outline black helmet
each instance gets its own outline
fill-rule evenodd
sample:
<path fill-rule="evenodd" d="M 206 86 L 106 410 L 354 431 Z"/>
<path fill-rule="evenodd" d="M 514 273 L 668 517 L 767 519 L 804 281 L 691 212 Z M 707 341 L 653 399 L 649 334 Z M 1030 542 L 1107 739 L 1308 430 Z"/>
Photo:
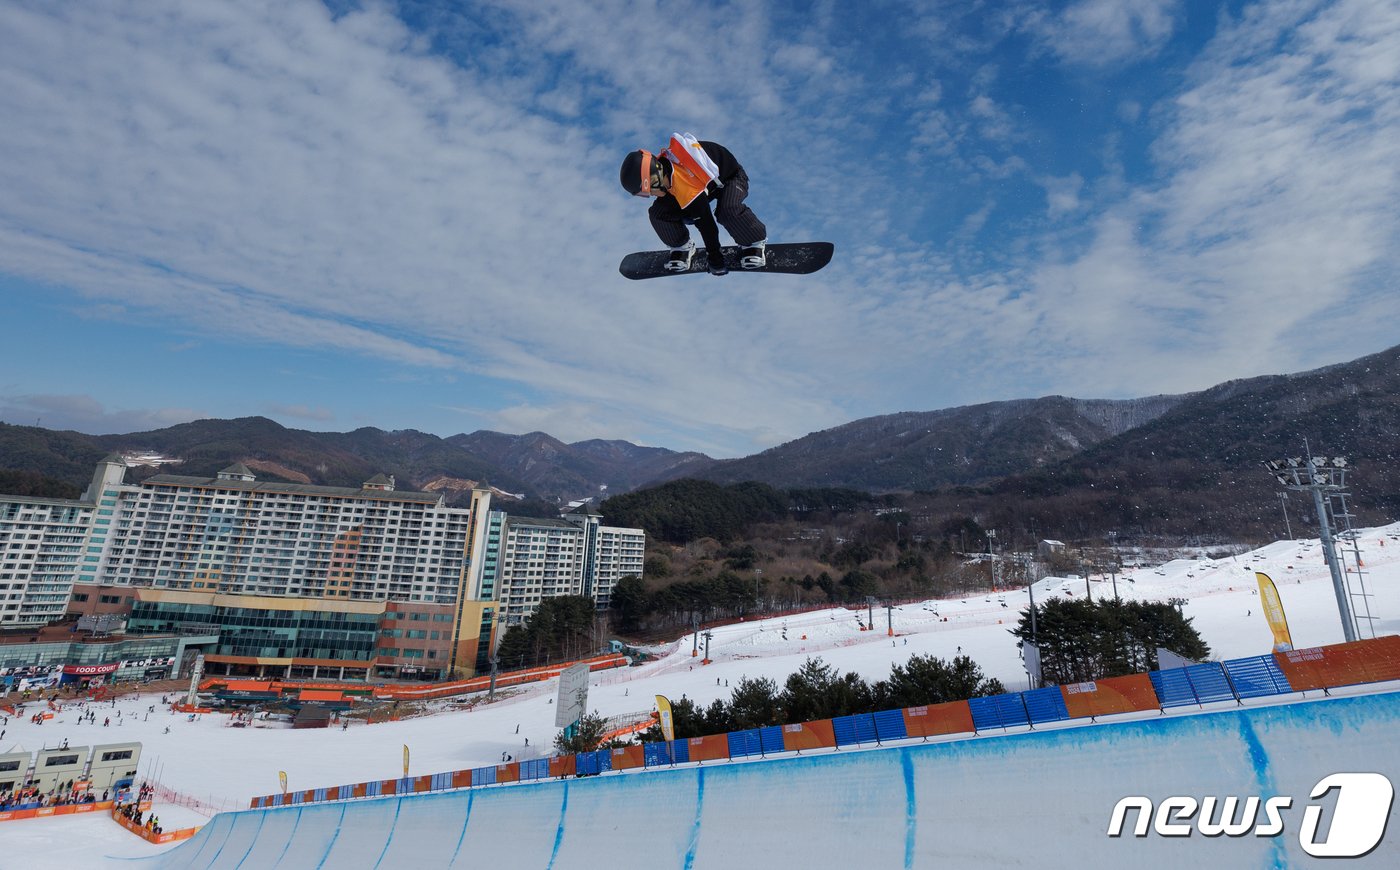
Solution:
<path fill-rule="evenodd" d="M 630 194 L 636 196 L 648 196 L 650 191 L 651 165 L 654 158 L 648 151 L 638 149 L 627 154 L 622 164 L 620 172 L 620 182 L 623 188 Z"/>
<path fill-rule="evenodd" d="M 627 192 L 635 196 L 648 196 L 664 194 L 669 176 L 669 164 L 665 157 L 652 155 L 649 151 L 639 149 L 626 154 L 620 170 L 620 183 Z"/>

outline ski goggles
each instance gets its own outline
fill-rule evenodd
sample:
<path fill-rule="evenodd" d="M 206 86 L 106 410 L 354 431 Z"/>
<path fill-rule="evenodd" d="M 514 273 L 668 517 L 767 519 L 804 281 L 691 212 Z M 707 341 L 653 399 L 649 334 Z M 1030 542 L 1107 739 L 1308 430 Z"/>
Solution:
<path fill-rule="evenodd" d="M 664 182 L 664 168 L 661 162 L 656 157 L 646 150 L 638 150 L 641 156 L 640 167 L 640 188 L 634 195 L 644 197 L 665 195 Z"/>

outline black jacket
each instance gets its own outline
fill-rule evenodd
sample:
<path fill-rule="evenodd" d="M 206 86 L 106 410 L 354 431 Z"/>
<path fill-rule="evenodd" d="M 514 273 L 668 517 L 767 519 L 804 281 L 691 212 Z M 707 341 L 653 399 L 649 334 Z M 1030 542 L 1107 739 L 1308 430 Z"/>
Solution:
<path fill-rule="evenodd" d="M 708 251 L 718 252 L 721 247 L 718 227 L 711 209 L 711 203 L 718 199 L 724 187 L 712 181 L 701 194 L 685 208 L 681 209 L 677 200 L 669 193 L 660 199 L 661 203 L 668 204 L 681 214 L 686 223 L 696 226 Z M 748 177 L 742 166 L 728 149 L 715 142 L 700 140 L 699 144 L 719 169 L 718 180 L 725 188 L 737 180 L 746 193 L 748 183 Z"/>

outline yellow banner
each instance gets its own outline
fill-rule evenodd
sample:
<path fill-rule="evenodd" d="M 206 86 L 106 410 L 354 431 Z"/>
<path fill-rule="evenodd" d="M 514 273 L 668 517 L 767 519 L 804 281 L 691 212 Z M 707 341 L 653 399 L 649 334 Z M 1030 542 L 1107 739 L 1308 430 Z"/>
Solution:
<path fill-rule="evenodd" d="M 1282 603 L 1274 583 L 1267 575 L 1261 572 L 1256 572 L 1262 608 L 1274 637 L 1274 651 L 1287 651 L 1293 649 L 1292 641 Z"/>
<path fill-rule="evenodd" d="M 670 702 L 665 696 L 657 695 L 656 700 L 658 714 L 658 718 L 664 739 L 668 741 L 674 740 L 674 733 L 673 716 Z"/>
<path fill-rule="evenodd" d="M 409 748 L 405 743 L 403 746 L 403 776 L 407 777 L 409 774 L 410 754 Z"/>
<path fill-rule="evenodd" d="M 288 789 L 288 782 L 287 773 L 284 771 L 279 771 L 279 780 L 281 788 L 283 794 L 286 794 Z"/>

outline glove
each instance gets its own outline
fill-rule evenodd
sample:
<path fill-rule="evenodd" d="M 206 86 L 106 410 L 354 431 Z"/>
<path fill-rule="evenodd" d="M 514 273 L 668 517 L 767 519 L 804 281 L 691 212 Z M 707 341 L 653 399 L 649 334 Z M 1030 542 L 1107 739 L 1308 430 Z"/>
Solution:
<path fill-rule="evenodd" d="M 707 251 L 708 268 L 710 274 L 716 276 L 720 276 L 728 274 L 729 270 L 725 262 L 723 250 Z"/>

